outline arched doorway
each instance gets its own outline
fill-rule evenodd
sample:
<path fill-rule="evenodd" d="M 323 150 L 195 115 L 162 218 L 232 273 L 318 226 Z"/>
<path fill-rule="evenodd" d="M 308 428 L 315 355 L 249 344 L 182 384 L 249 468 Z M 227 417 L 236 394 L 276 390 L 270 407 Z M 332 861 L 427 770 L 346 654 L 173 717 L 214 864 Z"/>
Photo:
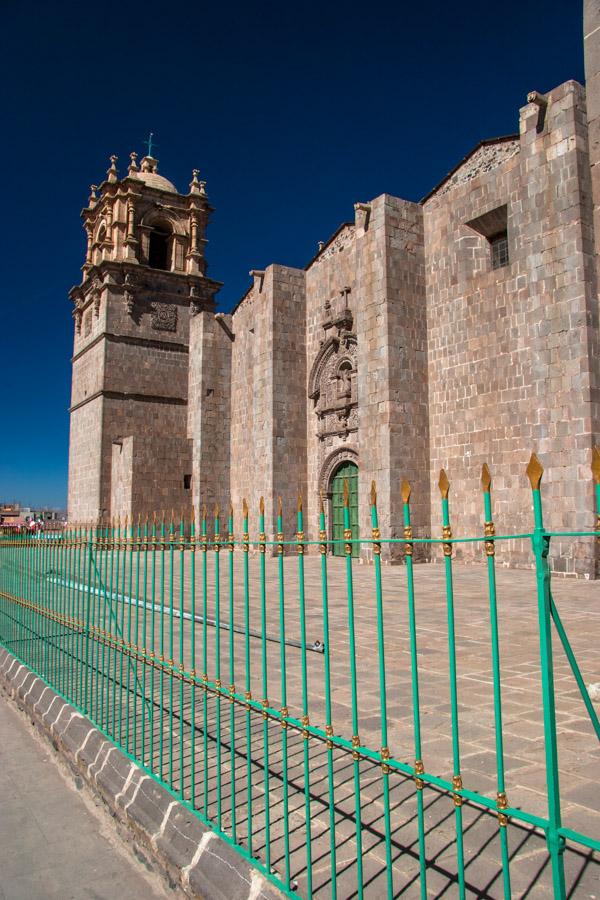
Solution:
<path fill-rule="evenodd" d="M 344 541 L 344 480 L 348 479 L 350 524 L 353 539 L 357 539 L 359 535 L 358 518 L 358 466 L 350 461 L 343 461 L 335 471 L 331 479 L 329 494 L 331 498 L 332 539 L 337 543 L 333 543 L 333 555 L 340 556 L 345 556 Z M 360 552 L 358 543 L 352 545 L 352 555 L 358 557 Z"/>

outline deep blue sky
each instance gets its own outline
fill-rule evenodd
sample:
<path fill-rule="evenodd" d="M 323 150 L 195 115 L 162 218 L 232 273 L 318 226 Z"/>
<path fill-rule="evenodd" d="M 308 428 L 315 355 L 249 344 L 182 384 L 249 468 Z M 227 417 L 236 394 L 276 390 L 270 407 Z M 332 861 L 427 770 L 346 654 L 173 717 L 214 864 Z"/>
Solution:
<path fill-rule="evenodd" d="M 0 500 L 64 505 L 66 494 L 70 361 L 73 328 L 68 290 L 79 281 L 84 245 L 79 214 L 87 199 L 89 183 L 102 181 L 110 153 L 117 153 L 122 174 L 132 149 L 142 155 L 148 131 L 155 132 L 160 171 L 185 193 L 194 167 L 199 167 L 216 210 L 209 230 L 209 275 L 226 283 L 220 294 L 221 309 L 229 310 L 249 284 L 248 270 L 278 262 L 302 267 L 341 222 L 353 217 L 353 203 L 386 192 L 415 200 L 427 193 L 480 139 L 518 131 L 518 110 L 530 89 L 545 91 L 570 78 L 583 81 L 580 3 L 528 0 L 390 3 L 170 3 L 166 0 L 123 3 L 19 2 L 3 0 L 0 46 L 3 135 L 0 147 L 4 212 L 0 226 L 3 252 L 2 307 L 2 438 L 0 442 Z"/>

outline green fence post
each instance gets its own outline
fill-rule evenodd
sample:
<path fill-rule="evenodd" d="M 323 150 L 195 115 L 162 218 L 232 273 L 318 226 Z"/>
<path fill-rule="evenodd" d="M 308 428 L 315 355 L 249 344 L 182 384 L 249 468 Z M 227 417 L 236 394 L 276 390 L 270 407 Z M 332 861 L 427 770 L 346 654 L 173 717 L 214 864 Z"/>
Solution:
<path fill-rule="evenodd" d="M 265 834 L 265 863 L 267 871 L 271 872 L 270 819 L 269 753 L 268 684 L 267 650 L 266 641 L 267 630 L 266 613 L 266 579 L 265 566 L 266 542 L 264 508 L 264 499 L 261 495 L 259 503 L 259 533 L 260 577 L 261 638 L 261 655 L 263 738 L 264 792 Z"/>
<path fill-rule="evenodd" d="M 344 479 L 343 492 L 344 549 L 346 560 L 346 582 L 348 611 L 349 645 L 352 715 L 352 736 L 351 743 L 352 747 L 355 814 L 355 832 L 357 856 L 357 897 L 362 900 L 363 894 L 362 824 L 360 782 L 360 749 L 357 683 L 356 650 L 354 602 L 354 593 L 352 567 L 353 548 L 349 504 L 349 486 L 348 479 Z"/>
<path fill-rule="evenodd" d="M 180 797 L 185 800 L 184 769 L 184 723 L 185 719 L 184 702 L 184 678 L 185 668 L 184 659 L 185 615 L 184 600 L 185 578 L 185 517 L 183 511 L 180 516 L 179 539 L 179 646 L 178 672 L 177 676 L 179 680 L 179 788 Z M 191 627 L 193 631 L 194 624 L 192 619 Z"/>
<path fill-rule="evenodd" d="M 496 747 L 498 820 L 500 831 L 504 895 L 507 900 L 511 897 L 511 891 L 507 829 L 508 819 L 504 811 L 508 805 L 505 782 L 501 690 L 501 680 L 495 563 L 495 528 L 492 516 L 491 491 L 491 476 L 487 464 L 483 464 L 482 470 L 481 483 L 483 493 L 485 522 L 484 527 L 485 540 L 484 544 L 487 560 L 488 582 L 490 610 L 491 646 L 494 695 L 495 738 Z"/>
<path fill-rule="evenodd" d="M 321 558 L 321 582 L 323 617 L 324 649 L 324 678 L 325 700 L 325 728 L 327 755 L 328 793 L 330 844 L 331 878 L 331 900 L 337 900 L 337 874 L 335 820 L 335 793 L 333 759 L 333 734 L 331 696 L 331 668 L 330 645 L 329 608 L 327 563 L 328 544 L 323 497 L 321 492 L 320 497 L 319 528 L 319 546 Z"/>
<path fill-rule="evenodd" d="M 202 511 L 201 536 L 202 558 L 202 602 L 203 606 L 202 619 L 202 660 L 203 670 L 202 677 L 203 699 L 203 809 L 205 816 L 208 816 L 209 802 L 208 757 L 208 658 L 207 635 L 208 599 L 207 570 L 208 546 L 207 523 L 207 509 L 205 504 Z"/>
<path fill-rule="evenodd" d="M 221 547 L 220 524 L 220 508 L 216 504 L 214 512 L 214 540 L 213 547 L 215 554 L 215 692 L 216 714 L 216 773 L 217 795 L 217 823 L 220 830 L 222 827 L 222 745 L 221 734 L 221 665 L 220 632 L 221 627 L 220 614 L 220 551 Z"/>
<path fill-rule="evenodd" d="M 234 695 L 236 690 L 235 681 L 235 634 L 234 629 L 235 625 L 234 604 L 234 563 L 235 541 L 233 513 L 233 507 L 230 501 L 228 524 L 228 583 L 229 592 L 228 596 L 229 636 L 229 671 L 230 737 L 230 767 L 231 789 L 231 832 L 233 841 L 237 843 L 236 785 L 236 711 Z"/>
<path fill-rule="evenodd" d="M 251 689 L 250 627 L 249 582 L 249 526 L 248 522 L 249 512 L 247 502 L 244 497 L 243 502 L 243 574 L 244 596 L 244 649 L 245 671 L 245 696 L 246 704 L 245 708 L 246 744 L 247 794 L 248 844 L 248 851 L 252 856 L 253 842 L 253 807 L 252 784 L 252 759 L 251 708 L 249 702 L 252 698 Z"/>
<path fill-rule="evenodd" d="M 535 558 L 539 621 L 541 673 L 548 802 L 548 813 L 547 844 L 551 860 L 554 896 L 562 900 L 565 896 L 564 854 L 565 840 L 559 831 L 561 824 L 560 796 L 552 646 L 550 600 L 550 575 L 548 561 L 550 537 L 544 530 L 540 486 L 543 469 L 535 453 L 532 453 L 526 472 L 532 489 L 534 520 L 534 531 L 532 537 L 532 545 Z"/>
<path fill-rule="evenodd" d="M 405 557 L 407 573 L 407 587 L 411 664 L 411 678 L 415 759 L 414 769 L 417 794 L 417 817 L 419 850 L 420 894 L 423 900 L 427 897 L 427 867 L 426 854 L 423 792 L 425 784 L 421 776 L 425 771 L 422 756 L 418 662 L 413 561 L 413 533 L 410 514 L 410 503 L 411 489 L 409 484 L 405 479 L 400 487 L 403 504 L 403 520 L 405 544 Z"/>
<path fill-rule="evenodd" d="M 174 737 L 173 732 L 174 712 L 173 708 L 174 704 L 174 614 L 174 558 L 175 542 L 174 523 L 175 515 L 173 510 L 169 527 L 169 619 L 168 652 L 169 654 L 167 676 L 169 680 L 169 786 L 174 790 Z"/>
<path fill-rule="evenodd" d="M 285 881 L 286 887 L 290 890 L 289 816 L 288 752 L 288 727 L 287 718 L 289 714 L 287 706 L 286 648 L 285 641 L 286 630 L 285 625 L 284 551 L 284 543 L 282 505 L 281 496 L 278 500 L 277 529 L 278 580 L 279 592 L 279 622 L 281 691 L 282 762 L 283 790 L 283 818 Z"/>
<path fill-rule="evenodd" d="M 450 526 L 448 497 L 450 484 L 446 473 L 443 468 L 440 473 L 439 488 L 442 500 L 442 532 L 446 587 L 450 693 L 452 734 L 453 777 L 452 779 L 457 849 L 457 868 L 459 897 L 464 900 L 465 894 L 465 882 L 462 813 L 463 798 L 458 792 L 463 788 L 460 761 L 456 652 L 455 623 L 452 566 L 452 531 Z"/>
<path fill-rule="evenodd" d="M 372 481 L 370 494 L 373 556 L 375 577 L 375 584 L 379 678 L 380 722 L 381 720 L 381 763 L 383 783 L 383 792 L 387 894 L 389 900 L 393 898 L 393 877 L 391 839 L 389 768 L 388 762 L 390 755 L 388 744 L 387 702 L 385 659 L 385 648 L 381 568 L 381 537 L 378 520 L 376 483 Z"/>
<path fill-rule="evenodd" d="M 306 638 L 306 604 L 304 563 L 304 539 L 302 497 L 300 493 L 298 497 L 297 520 L 297 540 L 299 591 L 300 632 L 301 652 L 302 713 L 303 737 L 303 749 L 306 843 L 307 898 L 312 898 L 312 827 L 310 785 L 310 751 L 309 742 L 310 736 L 307 729 L 310 723 L 309 718 L 308 680 Z"/>
<path fill-rule="evenodd" d="M 190 527 L 190 609 L 191 621 L 190 644 L 191 672 L 190 699 L 190 801 L 192 808 L 196 808 L 195 772 L 196 750 L 195 741 L 196 723 L 195 715 L 196 707 L 196 642 L 195 638 L 196 634 L 196 537 L 195 508 L 192 503 Z"/>

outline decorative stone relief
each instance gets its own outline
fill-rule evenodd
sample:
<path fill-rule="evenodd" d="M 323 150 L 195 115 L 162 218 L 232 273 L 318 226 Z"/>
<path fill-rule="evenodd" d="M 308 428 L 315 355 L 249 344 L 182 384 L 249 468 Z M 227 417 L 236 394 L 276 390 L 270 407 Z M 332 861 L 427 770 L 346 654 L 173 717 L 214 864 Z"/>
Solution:
<path fill-rule="evenodd" d="M 177 330 L 177 306 L 173 304 L 169 304 L 157 302 L 151 302 L 152 316 L 152 327 L 156 330 L 174 332 Z"/>
<path fill-rule="evenodd" d="M 309 379 L 309 396 L 314 402 L 314 408 L 318 420 L 317 435 L 321 443 L 329 444 L 332 437 L 346 439 L 348 435 L 358 430 L 358 410 L 356 376 L 357 343 L 356 336 L 351 330 L 353 321 L 351 311 L 346 308 L 338 318 L 323 325 L 327 329 L 333 325 L 336 329 L 336 333 L 324 341 L 312 367 Z"/>

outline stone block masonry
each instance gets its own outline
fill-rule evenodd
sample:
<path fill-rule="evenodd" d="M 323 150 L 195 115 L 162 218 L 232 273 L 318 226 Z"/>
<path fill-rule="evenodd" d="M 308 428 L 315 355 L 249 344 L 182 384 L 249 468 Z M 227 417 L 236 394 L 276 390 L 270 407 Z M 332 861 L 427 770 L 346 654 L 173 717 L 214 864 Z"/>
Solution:
<path fill-rule="evenodd" d="M 478 487 L 483 462 L 492 470 L 497 533 L 528 529 L 530 494 L 523 473 L 532 450 L 540 455 L 548 497 L 546 526 L 553 531 L 592 530 L 594 505 L 588 469 L 592 447 L 600 441 L 600 347 L 597 268 L 600 195 L 600 14 L 597 0 L 587 0 L 584 25 L 587 89 L 571 80 L 544 94 L 523 91 L 528 103 L 514 116 L 518 133 L 483 140 L 418 203 L 385 194 L 355 205 L 353 219 L 342 224 L 302 270 L 275 263 L 251 272 L 252 284 L 230 315 L 215 313 L 214 297 L 220 285 L 207 278 L 203 239 L 211 207 L 195 175 L 188 195 L 179 194 L 148 158 L 119 181 L 114 161 L 98 196 L 91 197 L 83 216 L 89 241 L 82 285 L 73 290 L 75 323 L 68 515 L 73 519 L 144 515 L 156 509 L 226 508 L 233 502 L 235 531 L 240 532 L 243 497 L 255 516 L 264 496 L 266 534 L 274 538 L 279 496 L 283 501 L 285 538 L 294 536 L 297 495 L 303 493 L 305 537 L 318 541 L 320 500 L 324 502 L 327 537 L 342 546 L 341 473 L 351 477 L 354 538 L 370 533 L 369 497 L 372 480 L 377 484 L 381 530 L 402 540 L 402 481 L 410 482 L 414 537 L 440 534 L 438 478 L 442 467 L 448 471 L 454 532 L 465 537 L 482 534 Z M 600 575 L 600 548 L 591 538 L 572 543 L 552 541 L 551 567 L 570 576 L 592 577 Z M 529 557 L 511 543 L 507 559 L 512 566 L 529 566 Z M 403 545 L 384 545 L 384 562 L 403 562 Z M 465 561 L 479 551 L 474 544 L 459 551 Z M 420 544 L 415 559 L 427 556 Z"/>

